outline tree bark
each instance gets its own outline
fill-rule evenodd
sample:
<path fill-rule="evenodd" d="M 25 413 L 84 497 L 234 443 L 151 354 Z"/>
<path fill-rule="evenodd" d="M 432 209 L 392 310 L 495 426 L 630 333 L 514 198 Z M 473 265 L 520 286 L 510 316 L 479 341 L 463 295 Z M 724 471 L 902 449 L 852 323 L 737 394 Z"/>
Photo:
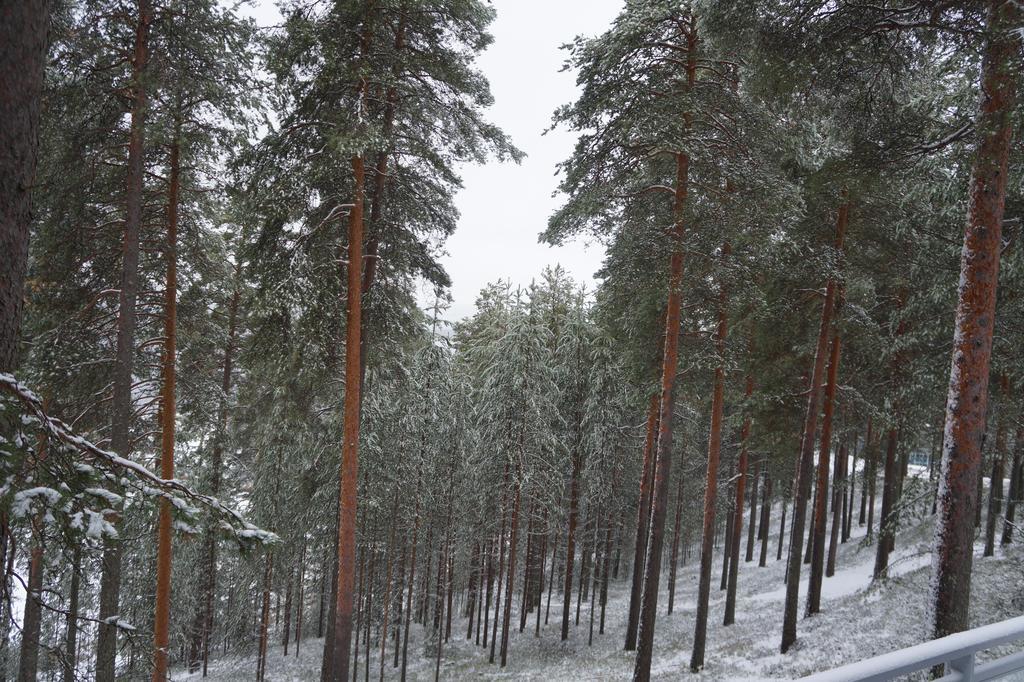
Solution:
<path fill-rule="evenodd" d="M 743 505 L 748 464 L 748 443 L 751 426 L 751 420 L 749 413 L 745 416 L 741 432 L 741 448 L 737 465 L 734 529 L 724 618 L 723 624 L 727 626 L 735 623 L 735 613 L 740 541 L 742 535 L 743 515 Z M 756 503 L 754 499 L 757 493 L 756 480 L 757 474 L 755 466 L 754 482 L 751 493 L 751 512 L 746 561 L 750 561 L 752 557 Z M 754 381 L 752 376 L 748 376 L 746 381 L 745 398 L 748 403 L 753 393 Z"/>
<path fill-rule="evenodd" d="M 659 405 L 658 394 L 651 394 L 649 401 L 643 457 L 639 491 L 636 538 L 629 608 L 627 619 L 625 651 L 635 650 L 640 610 L 640 600 L 643 576 L 643 563 L 645 559 L 650 513 L 649 505 L 652 473 L 654 468 L 653 462 Z"/>
<path fill-rule="evenodd" d="M 932 581 L 934 637 L 942 637 L 968 628 L 973 531 L 971 520 L 977 501 L 974 483 L 979 471 L 982 437 L 985 429 L 989 375 L 1008 164 L 1016 86 L 1013 63 L 1020 43 L 1012 28 L 1018 24 L 1019 13 L 1013 3 L 989 0 L 987 24 L 988 32 L 982 63 L 980 112 L 976 124 L 978 142 L 970 188 L 968 221 L 963 247 L 941 469 Z"/>
<path fill-rule="evenodd" d="M 751 478 L 750 503 L 750 513 L 745 558 L 745 562 L 751 562 L 753 559 L 755 540 L 755 529 L 757 525 L 758 518 L 757 511 L 757 499 L 759 491 L 760 478 L 759 461 L 754 463 L 754 469 Z"/>
<path fill-rule="evenodd" d="M 147 102 L 144 76 L 149 58 L 149 32 L 153 17 L 151 0 L 139 0 L 132 67 L 132 89 L 133 93 L 127 165 L 126 196 L 126 212 L 121 275 L 112 408 L 111 449 L 124 459 L 130 459 L 131 449 L 130 428 L 134 409 L 132 395 L 136 321 L 136 301 L 138 290 L 139 235 L 142 217 L 144 166 L 144 139 Z M 114 682 L 118 627 L 114 620 L 118 615 L 122 557 L 122 545 L 116 540 L 107 540 L 103 551 L 99 601 L 99 620 L 96 654 L 96 682 Z"/>
<path fill-rule="evenodd" d="M 829 464 L 837 377 L 841 351 L 841 338 L 839 332 L 835 330 L 832 340 L 824 402 L 817 474 L 812 553 L 812 557 L 805 614 L 809 616 L 820 612 L 820 601 L 824 566 L 825 538 L 827 526 L 827 501 L 829 486 Z M 833 476 L 833 487 L 837 479 Z"/>
<path fill-rule="evenodd" d="M 210 494 L 215 497 L 219 496 L 222 477 L 224 444 L 226 436 L 228 409 L 228 400 L 232 386 L 233 357 L 236 346 L 238 312 L 241 293 L 241 258 L 235 264 L 233 291 L 229 304 L 228 332 L 224 352 L 221 382 L 221 394 L 218 400 L 217 425 L 210 460 L 211 477 Z M 189 672 L 197 672 L 200 654 L 202 658 L 203 678 L 207 674 L 209 658 L 209 644 L 214 618 L 213 604 L 216 587 L 217 563 L 217 543 L 213 531 L 208 531 L 204 540 L 204 570 L 200 603 L 196 610 L 192 628 L 192 638 L 188 662 Z M 322 607 L 321 603 L 321 622 L 318 637 L 322 637 Z"/>
<path fill-rule="evenodd" d="M 673 531 L 673 538 L 670 553 L 669 568 L 667 613 L 672 614 L 674 607 L 678 568 L 678 557 L 683 521 L 682 515 L 685 489 L 685 477 L 682 472 L 684 449 L 680 451 L 680 471 L 677 475 L 677 490 Z"/>
<path fill-rule="evenodd" d="M 12 373 L 16 366 L 24 297 L 24 282 L 27 269 L 30 229 L 32 219 L 31 194 L 35 179 L 38 149 L 38 132 L 47 52 L 50 17 L 50 0 L 21 0 L 5 4 L 0 29 L 0 148 L 5 152 L 0 158 L 0 372 Z"/>
<path fill-rule="evenodd" d="M 718 361 L 714 376 L 711 416 L 703 513 L 703 526 L 696 612 L 696 622 L 690 666 L 691 672 L 698 672 L 703 668 L 705 649 L 713 549 L 719 461 L 720 456 L 724 407 L 725 363 L 726 344 L 728 329 L 727 311 L 728 295 L 723 282 L 720 286 L 718 306 L 718 321 L 716 339 L 716 349 Z M 728 241 L 722 247 L 722 260 L 726 262 L 732 250 Z"/>
<path fill-rule="evenodd" d="M 338 580 L 331 677 L 331 682 L 347 682 L 349 675 L 349 661 L 352 636 L 356 510 L 357 502 L 358 453 L 360 397 L 361 267 L 362 259 L 363 209 L 365 178 L 363 158 L 358 155 L 352 158 L 352 167 L 355 180 L 354 204 L 349 217 L 347 307 L 345 356 L 346 363 L 342 462 L 339 479 L 338 543 Z"/>
<path fill-rule="evenodd" d="M 636 656 L 633 677 L 633 682 L 649 682 L 660 577 L 664 530 L 668 492 L 671 475 L 671 457 L 675 378 L 678 366 L 678 350 L 681 320 L 681 302 L 684 268 L 685 211 L 687 204 L 690 158 L 686 153 L 676 152 L 676 173 L 673 205 L 672 252 L 670 257 L 669 280 L 658 424 L 658 435 L 653 470 L 652 502 L 641 597 Z M 696 83 L 697 49 L 696 19 L 691 15 L 685 32 L 686 48 L 686 72 L 687 91 L 692 91 Z M 693 115 L 686 111 L 684 118 L 688 129 Z"/>
<path fill-rule="evenodd" d="M 509 546 L 508 574 L 506 586 L 506 593 L 502 632 L 500 667 L 506 667 L 507 661 L 512 601 L 518 539 L 519 514 L 521 493 L 521 484 L 517 473 L 515 485 L 515 491 L 513 501 Z"/>
<path fill-rule="evenodd" d="M 174 458 L 176 415 L 176 307 L 177 285 L 177 237 L 180 182 L 180 115 L 176 116 L 170 152 L 170 172 L 167 215 L 168 219 L 167 237 L 163 369 L 163 394 L 161 402 L 161 477 L 167 480 L 174 479 Z M 164 682 L 168 677 L 172 543 L 172 512 L 169 499 L 161 498 L 159 505 L 156 596 L 154 628 L 154 682 Z"/>
<path fill-rule="evenodd" d="M 817 420 L 820 392 L 837 285 L 834 279 L 830 278 L 827 284 L 813 366 L 808 389 L 808 400 L 804 423 L 800 457 L 797 463 L 795 492 L 793 503 L 793 525 L 786 581 L 786 595 L 781 645 L 781 652 L 786 653 L 795 641 L 802 553 L 807 498 L 810 492 L 813 463 L 814 438 Z M 836 251 L 842 252 L 849 210 L 844 191 L 844 200 L 838 211 L 835 247 Z"/>
<path fill-rule="evenodd" d="M 840 446 L 836 454 L 834 467 L 835 475 L 833 486 L 833 503 L 832 523 L 825 572 L 826 577 L 834 577 L 838 546 L 840 539 L 840 528 L 845 523 L 843 512 L 848 510 L 845 487 L 847 480 L 845 473 L 845 469 L 847 458 L 847 447 L 844 441 Z M 840 507 L 840 497 L 843 501 Z"/>

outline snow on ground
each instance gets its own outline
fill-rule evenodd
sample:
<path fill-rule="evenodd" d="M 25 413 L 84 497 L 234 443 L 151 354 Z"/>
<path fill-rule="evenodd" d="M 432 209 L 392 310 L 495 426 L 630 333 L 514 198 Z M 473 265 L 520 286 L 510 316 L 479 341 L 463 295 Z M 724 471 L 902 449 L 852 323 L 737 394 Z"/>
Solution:
<path fill-rule="evenodd" d="M 890 578 L 879 582 L 871 581 L 875 546 L 864 541 L 864 529 L 854 524 L 852 539 L 839 548 L 836 576 L 825 579 L 821 614 L 798 621 L 798 642 L 786 656 L 779 653 L 784 594 L 784 561 L 776 561 L 778 518 L 774 519 L 767 567 L 758 569 L 756 562 L 740 565 L 736 624 L 722 627 L 725 593 L 717 590 L 721 571 L 719 552 L 713 571 L 706 668 L 692 679 L 743 681 L 771 678 L 791 679 L 922 642 L 928 638 L 928 590 L 933 517 L 927 515 L 899 534 Z M 465 619 L 453 624 L 453 637 L 443 652 L 441 680 L 500 679 L 557 681 L 630 679 L 634 656 L 623 649 L 629 582 L 622 574 L 609 588 L 605 635 L 594 634 L 594 647 L 587 647 L 589 605 L 582 606 L 580 625 L 571 629 L 568 642 L 559 642 L 560 609 L 559 594 L 554 595 L 549 624 L 542 624 L 540 638 L 534 636 L 534 618 L 530 616 L 525 633 L 518 633 L 518 618 L 514 616 L 507 668 L 487 663 L 487 652 L 465 640 Z M 976 544 L 971 607 L 972 626 L 995 622 L 1024 613 L 1024 548 L 1019 543 L 1004 550 L 997 548 L 995 557 L 981 558 L 981 542 Z M 693 634 L 697 572 L 695 556 L 678 574 L 675 613 L 666 615 L 667 587 L 662 588 L 657 617 L 652 678 L 658 680 L 690 679 L 689 664 Z M 283 657 L 277 638 L 271 638 L 267 679 L 276 682 L 318 680 L 323 641 L 312 639 L 303 642 L 300 658 Z M 222 659 L 211 663 L 210 681 L 229 682 L 254 679 L 255 657 Z M 410 680 L 428 680 L 434 677 L 434 657 L 424 652 L 422 628 L 414 625 L 410 651 Z M 371 653 L 370 677 L 379 678 L 379 658 Z M 385 679 L 398 679 L 389 656 L 385 663 Z M 801 614 L 806 593 L 806 579 L 801 582 Z M 365 675 L 365 658 L 360 657 L 359 677 Z M 179 674 L 173 680 L 193 680 L 199 677 Z M 989 655 L 1004 655 L 1015 648 L 1004 648 Z"/>

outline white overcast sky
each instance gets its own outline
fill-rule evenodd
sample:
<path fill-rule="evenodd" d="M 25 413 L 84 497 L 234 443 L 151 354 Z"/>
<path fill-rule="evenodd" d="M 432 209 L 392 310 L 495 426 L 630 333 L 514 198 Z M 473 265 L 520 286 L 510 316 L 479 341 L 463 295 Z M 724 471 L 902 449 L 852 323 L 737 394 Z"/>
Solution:
<path fill-rule="evenodd" d="M 487 117 L 502 128 L 528 157 L 519 165 L 512 163 L 465 167 L 462 171 L 464 187 L 455 200 L 461 216 L 457 232 L 448 240 L 442 261 L 452 279 L 453 304 L 446 317 L 452 320 L 471 314 L 477 293 L 489 282 L 502 278 L 525 286 L 547 265 L 561 264 L 575 279 L 593 289 L 593 274 L 602 262 L 603 250 L 598 244 L 588 248 L 581 242 L 554 248 L 538 243 L 538 235 L 559 203 L 552 195 L 557 185 L 555 165 L 570 155 L 575 137 L 562 129 L 543 135 L 555 108 L 576 97 L 575 74 L 560 72 L 566 54 L 558 48 L 578 34 L 593 36 L 606 28 L 622 6 L 622 0 L 492 0 L 498 14 L 492 28 L 495 41 L 479 60 L 479 67 L 489 80 L 496 100 Z M 262 25 L 276 24 L 281 19 L 272 0 L 258 0 L 250 11 Z M 432 292 L 424 291 L 421 298 L 428 306 L 432 301 Z"/>

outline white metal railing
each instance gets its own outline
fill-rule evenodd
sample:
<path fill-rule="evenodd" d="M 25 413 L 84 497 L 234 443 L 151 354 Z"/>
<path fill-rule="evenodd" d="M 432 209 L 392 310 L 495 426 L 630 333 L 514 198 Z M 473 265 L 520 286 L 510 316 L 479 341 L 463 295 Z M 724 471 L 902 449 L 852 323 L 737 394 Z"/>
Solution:
<path fill-rule="evenodd" d="M 1024 616 L 1023 616 L 948 636 L 812 675 L 803 679 L 809 682 L 881 682 L 945 664 L 945 675 L 938 679 L 942 682 L 980 682 L 999 678 L 1014 672 L 1024 671 L 1024 650 L 1001 658 L 981 663 L 974 661 L 977 653 L 997 646 L 1024 640 Z"/>

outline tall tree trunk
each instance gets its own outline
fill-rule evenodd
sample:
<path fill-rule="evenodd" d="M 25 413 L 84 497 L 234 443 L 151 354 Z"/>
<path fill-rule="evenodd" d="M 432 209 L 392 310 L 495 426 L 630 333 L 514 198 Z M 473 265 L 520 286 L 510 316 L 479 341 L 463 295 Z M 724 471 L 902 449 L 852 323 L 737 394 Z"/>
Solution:
<path fill-rule="evenodd" d="M 351 160 L 355 179 L 354 204 L 349 217 L 347 308 L 345 353 L 346 361 L 343 446 L 339 482 L 338 541 L 338 580 L 331 677 L 331 682 L 347 682 L 349 675 L 349 660 L 352 636 L 355 542 L 355 528 L 357 499 L 358 453 L 360 398 L 361 269 L 362 257 L 364 182 L 365 178 L 363 158 L 357 155 Z"/>
<path fill-rule="evenodd" d="M 579 583 L 577 587 L 577 602 L 575 618 L 575 625 L 579 627 L 581 605 L 582 601 L 585 597 L 584 593 L 587 582 L 587 576 L 590 553 L 592 548 L 587 545 L 587 530 L 588 522 L 584 522 L 581 532 L 583 536 L 583 543 L 581 547 L 581 556 L 579 578 Z"/>
<path fill-rule="evenodd" d="M 751 416 L 746 414 L 741 431 L 741 448 L 737 468 L 734 526 L 730 569 L 728 583 L 724 618 L 723 622 L 726 626 L 734 623 L 738 574 L 739 552 L 743 521 L 743 505 L 748 464 L 748 443 L 751 426 Z M 757 492 L 756 484 L 757 474 L 755 466 L 754 482 L 752 493 L 750 525 L 748 536 L 747 562 L 752 558 L 756 502 L 754 502 Z M 753 393 L 754 381 L 752 376 L 747 376 L 745 398 L 748 403 Z"/>
<path fill-rule="evenodd" d="M 422 462 L 417 468 L 417 479 L 415 495 L 414 515 L 410 555 L 408 585 L 402 641 L 402 653 L 400 678 L 401 682 L 405 682 L 407 674 L 408 650 L 411 620 L 413 615 L 413 595 L 415 583 L 415 576 L 418 533 L 420 522 L 420 489 L 422 478 Z"/>
<path fill-rule="evenodd" d="M 229 304 L 228 330 L 222 366 L 221 393 L 218 399 L 217 428 L 211 453 L 210 464 L 211 477 L 210 494 L 215 497 L 219 495 L 222 477 L 224 442 L 226 438 L 228 407 L 228 398 L 231 391 L 233 358 L 236 345 L 238 311 L 241 293 L 241 258 L 235 264 L 233 291 Z M 204 541 L 204 566 L 200 601 L 197 607 L 192 627 L 192 636 L 187 668 L 192 673 L 198 671 L 200 654 L 202 658 L 203 678 L 207 675 L 209 656 L 209 641 L 213 625 L 213 604 L 216 587 L 217 561 L 217 544 L 213 530 L 207 532 Z M 321 612 L 321 627 L 318 637 L 322 637 L 322 616 Z"/>
<path fill-rule="evenodd" d="M 783 549 L 785 541 L 785 534 L 788 500 L 784 497 L 781 503 L 783 503 L 779 529 L 779 534 L 776 560 L 778 561 L 782 559 Z"/>
<path fill-rule="evenodd" d="M 148 63 L 149 33 L 154 14 L 150 0 L 139 0 L 132 67 L 132 88 L 133 92 L 127 166 L 126 195 L 126 210 L 113 389 L 111 437 L 111 449 L 126 460 L 131 458 L 131 443 L 130 427 L 134 409 L 132 397 L 138 282 L 139 238 L 142 216 L 144 165 L 144 137 L 147 102 L 144 74 Z M 99 623 L 96 653 L 96 682 L 114 682 L 117 647 L 118 624 L 113 620 L 118 616 L 122 557 L 122 546 L 118 540 L 107 540 L 103 551 L 99 601 Z"/>
<path fill-rule="evenodd" d="M 725 356 L 728 327 L 727 314 L 728 295 L 725 284 L 721 282 L 718 305 L 718 322 L 716 338 L 716 348 L 718 363 L 714 376 L 711 415 L 703 514 L 703 526 L 694 638 L 690 666 L 692 673 L 703 669 L 705 649 L 713 549 L 719 460 L 721 447 L 725 378 Z M 725 242 L 722 249 L 722 261 L 726 262 L 731 252 L 730 242 Z M 741 510 L 736 509 L 737 516 L 742 517 Z"/>
<path fill-rule="evenodd" d="M 869 489 L 873 490 L 871 477 L 874 476 L 872 443 L 873 441 L 873 422 L 870 415 L 867 422 L 867 430 L 862 459 L 863 465 L 861 501 L 858 524 L 862 526 L 866 524 L 866 516 L 868 504 Z M 870 538 L 870 529 L 867 534 Z M 873 505 L 873 497 L 871 501 Z"/>
<path fill-rule="evenodd" d="M 855 497 L 858 444 L 859 434 L 855 433 L 852 451 L 852 466 L 846 459 L 842 459 L 843 481 L 843 506 L 840 539 L 841 543 L 846 543 L 850 538 Z"/>
<path fill-rule="evenodd" d="M 716 520 L 716 529 L 720 524 L 722 528 L 722 566 L 719 591 L 727 591 L 729 569 L 731 560 L 731 551 L 736 512 L 734 490 L 732 486 L 727 483 L 723 495 L 727 506 L 724 517 Z M 731 468 L 729 461 L 724 463 L 720 461 L 719 468 L 729 472 Z M 715 542 L 715 547 L 718 548 L 716 533 Z"/>
<path fill-rule="evenodd" d="M 533 515 L 532 510 L 527 513 L 528 520 L 526 533 L 527 541 L 526 554 L 524 564 L 523 586 L 521 595 L 520 620 L 519 632 L 524 632 L 528 613 L 532 603 L 531 587 L 532 583 L 532 568 L 536 547 L 533 541 Z"/>
<path fill-rule="evenodd" d="M 494 566 L 493 555 L 496 550 L 493 536 L 489 541 L 487 553 L 487 579 L 484 604 L 482 614 L 478 617 L 478 627 L 481 620 L 483 621 L 483 634 L 482 645 L 486 650 L 488 641 L 490 609 L 494 580 Z M 478 628 L 477 639 L 480 644 L 480 633 Z"/>
<path fill-rule="evenodd" d="M 170 153 L 170 173 L 167 210 L 168 220 L 166 252 L 167 268 L 166 274 L 163 367 L 163 393 L 161 403 L 161 477 L 167 480 L 174 479 L 174 458 L 176 415 L 176 307 L 177 285 L 177 236 L 180 181 L 180 114 L 176 114 Z M 163 682 L 168 679 L 168 646 L 169 642 L 172 542 L 172 513 L 170 500 L 161 497 L 159 505 L 156 600 L 154 627 L 154 661 L 153 682 Z"/>
<path fill-rule="evenodd" d="M 554 578 L 556 571 L 557 559 L 559 547 L 560 534 L 555 533 L 555 543 L 552 551 L 551 562 L 548 584 L 548 589 L 546 601 L 544 624 L 547 625 L 549 621 L 551 599 L 553 592 Z"/>
<path fill-rule="evenodd" d="M 827 527 L 827 504 L 829 485 L 829 464 L 837 377 L 841 351 L 841 338 L 839 332 L 835 330 L 832 340 L 824 402 L 817 474 L 812 558 L 806 606 L 806 615 L 812 615 L 820 612 L 821 589 L 824 570 L 825 538 Z M 833 476 L 833 487 L 838 479 Z"/>
<path fill-rule="evenodd" d="M 825 572 L 826 577 L 834 577 L 838 546 L 840 539 L 840 528 L 844 523 L 843 512 L 847 511 L 845 483 L 846 485 L 847 479 L 844 471 L 847 459 L 847 447 L 844 441 L 837 450 L 834 467 L 835 473 L 833 488 L 833 503 L 832 523 Z M 840 498 L 842 498 L 842 507 L 840 507 Z"/>
<path fill-rule="evenodd" d="M 500 619 L 502 589 L 504 577 L 505 555 L 505 537 L 508 509 L 509 477 L 509 466 L 506 462 L 502 488 L 502 497 L 501 530 L 498 538 L 499 550 L 498 573 L 495 595 L 494 621 L 492 625 L 491 638 L 491 646 L 489 654 L 489 663 L 494 663 L 497 646 L 497 631 Z"/>
<path fill-rule="evenodd" d="M 795 641 L 804 528 L 806 517 L 806 504 L 810 492 L 813 463 L 814 440 L 819 406 L 819 395 L 824 369 L 837 286 L 835 279 L 829 278 L 823 305 L 813 368 L 810 378 L 800 457 L 797 463 L 795 492 L 793 502 L 793 525 L 786 581 L 786 596 L 780 652 L 786 653 Z M 844 191 L 844 200 L 838 211 L 835 246 L 836 251 L 842 252 L 849 210 Z"/>
<path fill-rule="evenodd" d="M 398 578 L 396 582 L 396 617 L 393 631 L 394 649 L 392 667 L 398 668 L 399 662 L 402 626 L 404 619 L 404 611 L 403 607 L 407 553 L 406 543 L 403 542 L 400 561 Z"/>
<path fill-rule="evenodd" d="M 38 134 L 50 18 L 50 0 L 20 0 L 5 4 L 0 25 L 0 148 L 5 152 L 0 158 L 0 372 L 9 373 L 15 370 L 24 298 L 24 284 L 28 259 L 30 227 L 32 220 L 31 194 L 35 181 L 38 145 Z"/>
<path fill-rule="evenodd" d="M 745 558 L 745 562 L 751 562 L 753 559 L 755 540 L 755 529 L 757 525 L 758 518 L 757 511 L 757 498 L 759 493 L 760 475 L 760 459 L 754 465 L 754 469 L 751 478 L 750 503 L 750 512 Z"/>
<path fill-rule="evenodd" d="M 505 667 L 507 663 L 512 598 L 515 573 L 518 538 L 519 515 L 521 492 L 520 474 L 517 472 L 515 484 L 515 490 L 512 509 L 509 548 L 508 574 L 506 586 L 506 593 L 502 632 L 500 667 Z"/>
<path fill-rule="evenodd" d="M 536 611 L 535 638 L 540 636 L 543 584 L 548 540 L 551 534 L 549 527 L 547 510 L 545 509 L 543 522 L 544 532 L 538 559 L 539 563 L 536 576 L 536 588 L 535 601 Z"/>
<path fill-rule="evenodd" d="M 685 212 L 687 201 L 690 157 L 679 151 L 675 156 L 676 168 L 673 209 L 672 248 L 669 271 L 669 281 L 658 424 L 658 436 L 653 469 L 652 501 L 641 597 L 637 649 L 633 678 L 634 682 L 649 682 L 660 577 L 665 518 L 671 471 L 671 457 L 675 378 L 678 366 L 678 350 L 681 320 L 681 304 L 684 263 Z M 696 83 L 697 47 L 696 19 L 691 14 L 686 32 L 687 52 L 686 68 L 687 90 L 691 92 Z M 693 116 L 689 113 L 684 113 L 687 129 Z"/>
<path fill-rule="evenodd" d="M 643 573 L 643 563 L 645 559 L 650 511 L 649 505 L 651 489 L 651 481 L 654 467 L 655 439 L 658 418 L 659 404 L 658 394 L 652 394 L 649 400 L 639 493 L 633 571 L 626 631 L 625 651 L 635 650 L 639 620 Z"/>
<path fill-rule="evenodd" d="M 566 556 L 563 598 L 563 609 L 561 631 L 561 640 L 565 641 L 568 637 L 573 581 L 573 574 L 575 555 L 575 539 L 578 516 L 580 474 L 582 469 L 582 454 L 577 447 L 572 456 L 572 469 L 570 481 L 568 524 L 566 538 Z"/>
<path fill-rule="evenodd" d="M 601 547 L 600 530 L 600 523 L 595 521 L 594 535 L 593 539 L 594 553 L 594 567 L 591 578 L 592 584 L 591 590 L 590 611 L 588 642 L 588 647 L 593 645 L 595 609 L 598 598 L 598 582 L 601 570 L 601 564 L 603 560 L 603 553 L 607 553 L 607 547 Z"/>
<path fill-rule="evenodd" d="M 475 618 L 475 606 L 477 602 L 477 595 L 479 591 L 479 584 L 481 575 L 480 560 L 481 553 L 480 552 L 479 542 L 474 542 L 471 563 L 472 568 L 470 572 L 468 590 L 468 597 L 467 630 L 466 641 L 472 640 L 473 634 L 473 630 Z"/>
<path fill-rule="evenodd" d="M 681 532 L 683 521 L 682 515 L 685 489 L 685 477 L 682 467 L 685 450 L 681 448 L 679 472 L 677 476 L 677 490 L 673 531 L 673 538 L 670 552 L 667 613 L 672 614 L 674 607 L 678 568 L 678 557 L 681 540 Z"/>
<path fill-rule="evenodd" d="M 1014 3 L 989 0 L 986 44 L 982 62 L 980 111 L 976 125 L 978 142 L 970 188 L 968 223 L 965 231 L 946 416 L 935 539 L 932 586 L 935 638 L 967 629 L 973 550 L 973 530 L 970 519 L 978 502 L 974 488 L 980 465 L 981 445 L 986 419 L 988 388 L 1008 162 L 1016 88 L 1014 64 L 1020 41 L 1013 29 L 1020 17 Z"/>

